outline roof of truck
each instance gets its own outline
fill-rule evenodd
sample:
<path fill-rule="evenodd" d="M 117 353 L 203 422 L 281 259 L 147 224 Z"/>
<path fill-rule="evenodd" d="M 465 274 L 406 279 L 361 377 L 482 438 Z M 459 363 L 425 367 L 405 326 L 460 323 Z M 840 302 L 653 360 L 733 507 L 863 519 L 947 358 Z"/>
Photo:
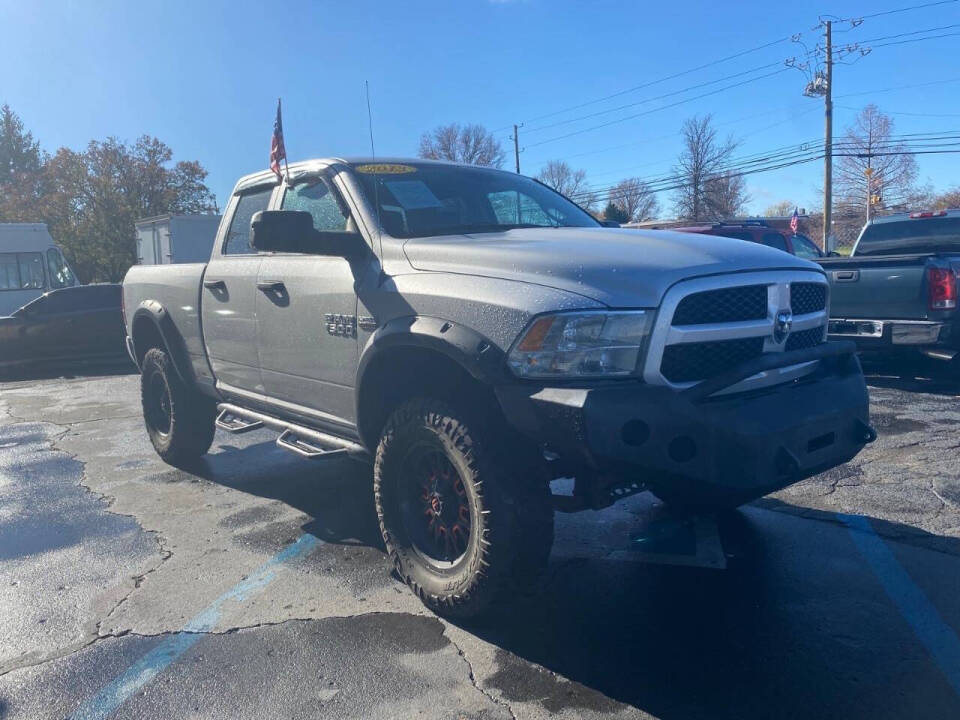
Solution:
<path fill-rule="evenodd" d="M 893 222 L 901 222 L 907 220 L 919 220 L 944 217 L 960 217 L 960 209 L 952 208 L 947 210 L 929 211 L 901 212 L 883 216 L 872 218 L 869 224 L 881 224 Z"/>
<path fill-rule="evenodd" d="M 352 157 L 332 157 L 311 159 L 289 163 L 289 173 L 294 179 L 298 176 L 305 174 L 316 173 L 334 164 L 351 165 L 373 164 L 382 165 L 413 164 L 429 164 L 455 166 L 474 168 L 479 167 L 470 164 L 420 158 L 393 157 L 350 156 Z M 254 186 L 268 184 L 277 182 L 276 176 L 271 170 L 267 169 L 241 177 L 233 190 L 233 194 Z M 286 165 L 283 171 L 286 175 Z M 484 167 L 484 169 L 497 169 Z"/>

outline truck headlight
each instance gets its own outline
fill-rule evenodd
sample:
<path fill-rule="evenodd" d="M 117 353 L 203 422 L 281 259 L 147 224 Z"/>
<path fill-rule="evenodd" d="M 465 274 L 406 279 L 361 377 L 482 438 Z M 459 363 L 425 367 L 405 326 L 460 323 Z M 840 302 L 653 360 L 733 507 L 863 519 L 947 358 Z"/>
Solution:
<path fill-rule="evenodd" d="M 593 311 L 565 312 L 540 316 L 532 320 L 511 347 L 507 359 L 508 365 L 517 376 L 525 378 L 562 378 L 624 376 L 634 372 L 652 324 L 653 312 L 645 310 L 626 311 Z"/>

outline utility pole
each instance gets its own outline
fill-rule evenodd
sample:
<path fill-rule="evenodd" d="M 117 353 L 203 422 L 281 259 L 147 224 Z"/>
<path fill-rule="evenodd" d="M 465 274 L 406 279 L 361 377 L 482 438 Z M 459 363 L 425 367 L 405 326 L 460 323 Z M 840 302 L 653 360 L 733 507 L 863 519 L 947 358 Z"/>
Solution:
<path fill-rule="evenodd" d="M 871 156 L 868 154 L 867 159 L 868 164 L 865 173 L 867 181 L 867 192 L 866 221 L 868 224 L 871 220 L 871 214 L 873 198 L 872 188 L 873 186 L 872 179 L 873 169 L 870 164 L 871 160 Z"/>
<path fill-rule="evenodd" d="M 519 146 L 518 135 L 518 125 L 514 123 L 513 128 L 513 136 L 515 156 L 515 161 L 516 173 L 519 174 L 520 172 Z"/>
<path fill-rule="evenodd" d="M 825 95 L 825 130 L 824 153 L 824 203 L 823 226 L 824 247 L 825 253 L 834 250 L 831 230 L 832 226 L 832 132 L 833 128 L 832 77 L 833 62 L 832 53 L 832 23 L 828 19 L 825 23 L 825 78 L 826 82 Z"/>

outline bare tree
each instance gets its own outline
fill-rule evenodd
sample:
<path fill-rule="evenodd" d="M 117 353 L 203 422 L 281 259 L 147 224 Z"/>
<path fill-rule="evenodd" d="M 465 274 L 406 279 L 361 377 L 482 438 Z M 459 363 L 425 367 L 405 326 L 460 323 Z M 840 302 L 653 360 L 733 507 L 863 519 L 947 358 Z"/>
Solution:
<path fill-rule="evenodd" d="M 835 153 L 840 156 L 836 167 L 834 183 L 838 204 L 861 216 L 866 216 L 868 195 L 874 196 L 874 209 L 910 204 L 921 199 L 916 183 L 918 172 L 915 158 L 902 142 L 895 141 L 893 137 L 894 121 L 871 103 L 863 108 L 847 131 Z"/>
<path fill-rule="evenodd" d="M 781 217 L 791 215 L 798 206 L 790 200 L 784 200 L 769 206 L 764 210 L 763 215 L 767 217 Z"/>
<path fill-rule="evenodd" d="M 682 185 L 674 195 L 675 212 L 679 218 L 701 221 L 719 219 L 730 213 L 732 207 L 738 213 L 746 201 L 745 184 L 741 177 L 723 173 L 739 143 L 731 137 L 721 141 L 712 125 L 712 116 L 708 114 L 702 117 L 696 116 L 685 121 L 681 129 L 683 148 L 673 172 Z"/>
<path fill-rule="evenodd" d="M 592 211 L 598 200 L 596 194 L 589 188 L 586 177 L 586 173 L 583 169 L 573 170 L 566 162 L 558 160 L 548 161 L 535 178 L 573 201 L 588 211 Z"/>
<path fill-rule="evenodd" d="M 934 210 L 940 210 L 960 208 L 960 187 L 956 187 L 934 197 L 932 203 Z"/>
<path fill-rule="evenodd" d="M 493 134 L 478 124 L 461 125 L 457 123 L 439 126 L 420 136 L 419 156 L 428 159 L 438 159 L 482 166 L 501 168 L 505 157 L 503 147 Z"/>
<path fill-rule="evenodd" d="M 621 181 L 610 190 L 608 200 L 619 208 L 627 218 L 626 222 L 639 222 L 654 218 L 659 212 L 659 203 L 656 195 L 647 184 L 637 178 L 628 178 Z"/>
<path fill-rule="evenodd" d="M 706 196 L 709 213 L 712 218 L 719 219 L 733 217 L 743 214 L 746 205 L 749 201 L 750 197 L 746 190 L 746 181 L 742 175 L 729 173 L 724 173 L 718 176 L 708 179 L 706 183 Z"/>

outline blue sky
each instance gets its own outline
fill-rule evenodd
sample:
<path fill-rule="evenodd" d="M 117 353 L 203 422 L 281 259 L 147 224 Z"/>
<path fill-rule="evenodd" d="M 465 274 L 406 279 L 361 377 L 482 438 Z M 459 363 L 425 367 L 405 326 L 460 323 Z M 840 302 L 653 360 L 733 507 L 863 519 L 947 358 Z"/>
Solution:
<path fill-rule="evenodd" d="M 209 183 L 222 204 L 237 176 L 266 167 L 277 96 L 283 97 L 286 143 L 291 159 L 369 153 L 364 81 L 370 80 L 378 155 L 414 155 L 421 132 L 444 122 L 477 122 L 495 130 L 509 150 L 509 125 L 521 121 L 522 171 L 533 175 L 546 160 L 563 159 L 587 171 L 590 184 L 602 188 L 626 176 L 653 177 L 668 173 L 679 150 L 679 128 L 685 117 L 711 112 L 723 132 L 742 139 L 741 156 L 823 137 L 822 101 L 802 97 L 805 78 L 796 69 L 670 108 L 664 105 L 779 69 L 771 64 L 804 51 L 789 41 L 674 79 L 545 119 L 536 118 L 677 73 L 800 32 L 810 48 L 817 42 L 819 13 L 852 17 L 929 1 L 818 2 L 570 2 L 554 0 L 481 0 L 306 2 L 48 2 L 44 0 L 0 0 L 0 102 L 9 102 L 46 149 L 83 147 L 88 140 L 116 136 L 129 141 L 146 132 L 168 142 L 178 159 L 198 159 L 210 172 Z M 879 48 L 854 64 L 837 66 L 835 84 L 838 135 L 866 101 L 894 114 L 897 133 L 937 131 L 960 127 L 960 82 L 843 98 L 847 94 L 960 78 L 956 36 Z M 753 212 L 787 199 L 807 208 L 816 205 L 823 164 L 818 162 L 747 177 Z M 857 28 L 841 23 L 835 41 L 843 43 L 960 23 L 960 2 L 869 19 Z M 921 179 L 940 189 L 960 184 L 956 155 L 918 156 Z M 661 100 L 652 98 L 769 64 L 771 68 Z M 558 135 L 649 110 L 647 115 L 551 142 Z M 643 101 L 634 107 L 551 128 L 536 127 Z"/>

